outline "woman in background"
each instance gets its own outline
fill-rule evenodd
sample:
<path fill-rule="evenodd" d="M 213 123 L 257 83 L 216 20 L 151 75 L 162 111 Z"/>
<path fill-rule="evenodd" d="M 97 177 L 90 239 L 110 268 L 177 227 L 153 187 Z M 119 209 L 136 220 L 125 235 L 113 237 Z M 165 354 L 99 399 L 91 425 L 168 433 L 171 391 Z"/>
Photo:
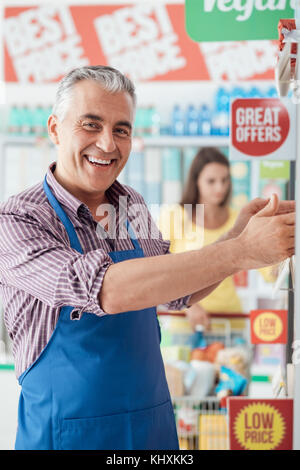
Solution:
<path fill-rule="evenodd" d="M 182 198 L 179 205 L 175 205 L 168 209 L 173 214 L 162 212 L 160 219 L 160 229 L 164 238 L 170 240 L 170 252 L 175 253 L 191 250 L 214 243 L 234 225 L 238 212 L 230 207 L 232 187 L 229 162 L 225 155 L 216 148 L 202 148 L 197 153 L 191 165 Z M 209 328 L 210 321 L 208 312 L 237 313 L 243 311 L 232 277 L 228 277 L 209 295 L 198 303 L 186 310 L 186 314 L 193 328 L 198 324 L 202 324 L 205 329 Z M 200 203 L 204 209 L 203 217 L 197 217 L 196 207 Z M 184 228 L 178 226 L 184 223 Z M 266 281 L 268 276 L 264 275 Z M 178 233 L 183 235 L 178 237 Z M 189 208 L 187 211 L 185 206 Z"/>

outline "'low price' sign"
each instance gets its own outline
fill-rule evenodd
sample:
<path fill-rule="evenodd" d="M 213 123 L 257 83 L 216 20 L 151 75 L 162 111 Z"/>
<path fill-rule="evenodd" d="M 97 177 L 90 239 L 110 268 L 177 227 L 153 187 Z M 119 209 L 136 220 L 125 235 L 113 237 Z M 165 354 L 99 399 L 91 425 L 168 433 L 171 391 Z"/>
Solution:
<path fill-rule="evenodd" d="M 295 119 L 295 106 L 287 99 L 284 103 L 281 99 L 272 98 L 260 99 L 253 98 L 251 99 L 237 99 L 232 102 L 231 111 L 231 135 L 230 158 L 236 159 L 266 158 L 274 160 L 294 160 L 296 156 Z"/>
<path fill-rule="evenodd" d="M 250 399 L 238 397 L 231 397 L 227 399 L 228 406 L 230 438 L 230 450 L 291 450 L 293 445 L 293 399 Z"/>
<path fill-rule="evenodd" d="M 251 336 L 251 344 L 287 344 L 287 310 L 254 310 L 250 312 Z"/>

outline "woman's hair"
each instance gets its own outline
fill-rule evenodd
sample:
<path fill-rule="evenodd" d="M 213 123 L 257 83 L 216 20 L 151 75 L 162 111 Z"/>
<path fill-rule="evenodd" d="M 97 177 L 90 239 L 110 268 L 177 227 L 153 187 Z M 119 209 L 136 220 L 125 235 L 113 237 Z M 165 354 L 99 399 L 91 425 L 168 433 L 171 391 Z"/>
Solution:
<path fill-rule="evenodd" d="M 85 66 L 77 68 L 71 71 L 61 80 L 59 84 L 53 109 L 53 113 L 62 121 L 64 120 L 69 104 L 74 85 L 82 80 L 91 80 L 100 84 L 103 88 L 105 90 L 112 93 L 123 92 L 127 92 L 132 97 L 134 108 L 136 105 L 136 97 L 134 85 L 130 79 L 117 70 L 111 67 L 98 65 L 99 66 Z"/>
<path fill-rule="evenodd" d="M 230 165 L 228 159 L 222 152 L 215 148 L 211 147 L 206 147 L 208 148 L 203 148 L 198 151 L 192 163 L 189 171 L 187 180 L 185 184 L 182 198 L 180 202 L 181 205 L 190 204 L 193 206 L 193 213 L 200 199 L 200 196 L 197 181 L 201 172 L 207 164 L 212 163 L 218 163 L 224 165 L 230 170 Z M 232 183 L 230 177 L 230 182 L 228 190 L 226 195 L 223 200 L 219 205 L 223 207 L 229 203 L 231 197 L 232 189 Z"/>

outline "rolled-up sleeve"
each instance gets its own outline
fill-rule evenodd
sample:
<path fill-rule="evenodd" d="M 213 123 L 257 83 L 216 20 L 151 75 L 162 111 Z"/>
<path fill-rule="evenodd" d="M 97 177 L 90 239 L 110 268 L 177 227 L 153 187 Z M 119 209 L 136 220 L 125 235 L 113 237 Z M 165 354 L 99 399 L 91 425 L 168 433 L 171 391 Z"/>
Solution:
<path fill-rule="evenodd" d="M 22 290 L 53 308 L 59 308 L 67 305 L 73 306 L 78 314 L 75 318 L 79 318 L 84 311 L 93 313 L 100 316 L 106 314 L 101 308 L 99 302 L 99 295 L 106 270 L 113 262 L 104 250 L 98 249 L 82 255 L 67 245 L 63 239 L 59 239 L 55 233 L 48 229 L 41 226 L 38 221 L 32 218 L 15 214 L 2 214 L 0 216 L 0 282 L 5 285 Z"/>

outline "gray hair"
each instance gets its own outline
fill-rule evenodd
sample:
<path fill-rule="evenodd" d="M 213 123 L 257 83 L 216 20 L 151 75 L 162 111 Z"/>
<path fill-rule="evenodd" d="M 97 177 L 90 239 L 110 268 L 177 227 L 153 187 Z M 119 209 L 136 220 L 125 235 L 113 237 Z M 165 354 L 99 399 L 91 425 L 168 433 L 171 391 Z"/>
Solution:
<path fill-rule="evenodd" d="M 93 80 L 99 83 L 107 91 L 112 93 L 123 92 L 128 92 L 132 99 L 135 108 L 136 105 L 136 97 L 134 85 L 130 79 L 114 68 L 107 66 L 82 66 L 71 71 L 60 81 L 56 96 L 55 102 L 53 108 L 53 114 L 57 116 L 62 121 L 65 117 L 70 99 L 73 86 L 81 80 Z"/>

